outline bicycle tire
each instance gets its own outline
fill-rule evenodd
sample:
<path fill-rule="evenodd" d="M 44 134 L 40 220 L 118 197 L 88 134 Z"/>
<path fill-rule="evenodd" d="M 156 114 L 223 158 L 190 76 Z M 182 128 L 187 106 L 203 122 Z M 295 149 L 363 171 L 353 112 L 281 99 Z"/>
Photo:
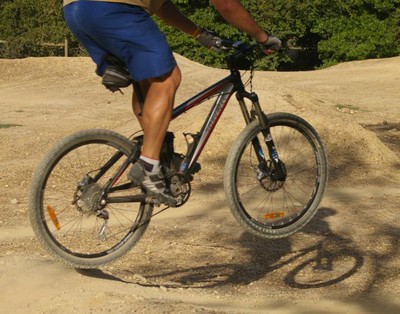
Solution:
<path fill-rule="evenodd" d="M 94 214 L 93 206 L 101 190 L 101 186 L 112 176 L 134 147 L 133 143 L 123 136 L 112 131 L 100 129 L 92 129 L 78 132 L 63 139 L 48 153 L 39 165 L 34 175 L 29 201 L 29 210 L 30 222 L 37 237 L 46 250 L 58 260 L 67 265 L 77 268 L 92 268 L 110 263 L 128 252 L 141 238 L 147 227 L 153 210 L 153 206 L 145 203 L 124 203 L 107 204 L 106 209 L 109 214 L 106 227 L 106 233 L 101 232 L 105 220 Z M 77 202 L 77 183 L 89 173 L 92 177 L 106 161 L 117 152 L 122 152 L 120 160 L 103 175 L 97 182 L 88 185 Z M 122 176 L 117 183 L 129 182 L 126 176 Z M 136 193 L 142 193 L 138 186 Z M 129 189 L 130 193 L 136 192 Z M 119 191 L 115 193 L 127 193 Z"/>
<path fill-rule="evenodd" d="M 320 138 L 312 126 L 300 117 L 287 113 L 275 113 L 267 115 L 270 126 L 271 135 L 280 158 L 284 163 L 287 176 L 284 182 L 275 181 L 268 177 L 261 180 L 257 179 L 257 173 L 258 161 L 251 141 L 257 137 L 263 148 L 265 156 L 269 156 L 258 120 L 251 122 L 240 134 L 230 149 L 226 162 L 224 174 L 224 189 L 228 205 L 237 221 L 249 231 L 258 236 L 265 238 L 278 238 L 285 237 L 299 230 L 308 223 L 317 211 L 328 181 L 328 165 L 325 150 Z"/>

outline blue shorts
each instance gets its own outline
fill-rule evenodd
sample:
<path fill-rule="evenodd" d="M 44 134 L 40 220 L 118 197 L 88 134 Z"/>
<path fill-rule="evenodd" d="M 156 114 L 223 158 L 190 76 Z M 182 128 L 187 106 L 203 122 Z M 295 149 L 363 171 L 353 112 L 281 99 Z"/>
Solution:
<path fill-rule="evenodd" d="M 110 54 L 122 60 L 127 67 L 133 79 L 137 81 L 158 77 L 168 73 L 176 66 L 176 62 L 165 36 L 159 29 L 149 14 L 143 9 L 137 6 L 117 3 L 94 1 L 76 1 L 64 7 L 64 17 L 69 28 L 79 41 L 85 48 L 97 66 L 96 74 L 102 76 L 107 66 L 104 57 Z"/>

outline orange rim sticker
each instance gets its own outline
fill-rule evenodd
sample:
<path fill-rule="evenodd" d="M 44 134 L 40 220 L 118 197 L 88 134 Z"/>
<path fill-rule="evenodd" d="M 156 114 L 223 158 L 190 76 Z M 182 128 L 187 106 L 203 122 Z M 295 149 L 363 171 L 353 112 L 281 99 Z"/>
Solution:
<path fill-rule="evenodd" d="M 51 219 L 53 223 L 57 229 L 58 230 L 60 230 L 60 225 L 58 219 L 52 206 L 48 205 L 47 208 L 47 210 Z"/>
<path fill-rule="evenodd" d="M 263 217 L 266 219 L 270 219 L 283 218 L 285 216 L 283 212 L 277 212 L 273 213 L 270 213 L 266 214 L 265 213 Z"/>

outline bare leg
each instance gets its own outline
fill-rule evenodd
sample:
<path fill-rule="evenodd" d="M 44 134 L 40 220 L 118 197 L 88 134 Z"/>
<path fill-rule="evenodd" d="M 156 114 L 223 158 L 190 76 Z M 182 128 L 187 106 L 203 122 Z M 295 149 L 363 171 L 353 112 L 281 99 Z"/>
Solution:
<path fill-rule="evenodd" d="M 142 118 L 142 108 L 140 105 L 135 92 L 133 94 L 132 104 L 132 108 L 135 115 L 142 129 L 143 129 Z M 146 97 L 146 95 L 149 88 L 149 82 L 147 80 L 139 82 L 140 87 L 144 100 Z"/>
<path fill-rule="evenodd" d="M 171 118 L 174 102 L 176 90 L 178 89 L 181 79 L 181 73 L 178 67 L 175 67 L 171 72 L 159 78 L 150 79 L 141 83 L 145 100 L 141 116 L 137 116 L 140 112 L 140 108 L 136 97 L 133 98 L 133 109 L 144 132 L 144 140 L 142 150 L 142 155 L 146 156 L 153 159 L 159 159 L 162 144 Z"/>

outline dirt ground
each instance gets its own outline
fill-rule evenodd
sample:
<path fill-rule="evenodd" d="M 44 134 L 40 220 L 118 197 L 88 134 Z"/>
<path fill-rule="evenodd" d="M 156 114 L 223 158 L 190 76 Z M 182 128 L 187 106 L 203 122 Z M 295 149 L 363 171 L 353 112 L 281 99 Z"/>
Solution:
<path fill-rule="evenodd" d="M 345 63 L 325 70 L 293 73 L 257 72 L 252 87 L 259 95 L 261 104 L 267 112 L 286 111 L 299 114 L 316 127 L 327 147 L 330 167 L 329 187 L 317 214 L 303 230 L 287 238 L 276 240 L 259 239 L 246 232 L 236 223 L 224 200 L 222 184 L 223 165 L 228 148 L 243 127 L 242 117 L 233 97 L 200 159 L 203 170 L 196 176 L 191 198 L 186 206 L 170 210 L 154 218 L 141 241 L 128 255 L 112 264 L 95 270 L 78 271 L 59 264 L 43 250 L 35 238 L 29 224 L 27 202 L 33 171 L 47 151 L 61 138 L 78 130 L 95 127 L 108 128 L 128 136 L 139 128 L 130 110 L 131 91 L 112 94 L 104 89 L 93 72 L 94 67 L 88 58 L 31 58 L 20 60 L 0 60 L 0 141 L 1 145 L 0 160 L 0 283 L 1 313 L 225 313 L 400 313 L 400 87 L 400 57 L 394 58 Z M 177 56 L 184 78 L 177 99 L 178 103 L 227 73 L 222 70 L 210 69 Z M 176 133 L 177 149 L 184 153 L 183 132 L 196 132 L 210 107 L 206 105 L 197 108 L 171 123 L 171 130 Z"/>

